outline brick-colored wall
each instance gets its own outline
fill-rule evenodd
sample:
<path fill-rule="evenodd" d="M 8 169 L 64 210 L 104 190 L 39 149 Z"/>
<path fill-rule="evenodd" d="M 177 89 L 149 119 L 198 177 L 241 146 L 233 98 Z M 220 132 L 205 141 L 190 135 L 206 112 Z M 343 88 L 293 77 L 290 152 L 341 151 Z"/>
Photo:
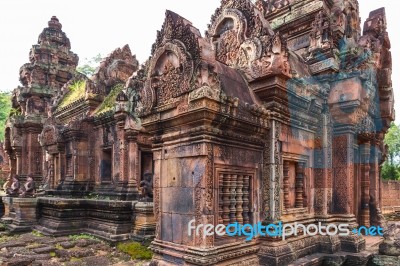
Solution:
<path fill-rule="evenodd" d="M 3 148 L 3 144 L 4 143 L 0 142 L 0 179 L 4 179 L 3 180 L 7 178 L 10 171 L 8 164 L 8 157 L 4 151 Z"/>
<path fill-rule="evenodd" d="M 382 199 L 383 211 L 384 213 L 393 212 L 397 210 L 400 210 L 400 181 L 390 181 L 384 180 L 382 183 Z"/>

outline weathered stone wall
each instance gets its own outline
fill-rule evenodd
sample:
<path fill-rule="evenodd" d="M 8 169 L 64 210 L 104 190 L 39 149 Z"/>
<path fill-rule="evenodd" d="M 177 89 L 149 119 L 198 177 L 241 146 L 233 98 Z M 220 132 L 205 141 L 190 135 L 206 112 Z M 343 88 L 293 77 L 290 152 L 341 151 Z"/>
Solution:
<path fill-rule="evenodd" d="M 396 207 L 400 212 L 400 181 L 382 181 L 382 199 L 383 211 L 384 213 L 388 213 L 396 211 Z"/>
<path fill-rule="evenodd" d="M 0 179 L 5 180 L 10 172 L 8 155 L 5 152 L 3 148 L 3 144 L 4 143 L 0 142 Z"/>

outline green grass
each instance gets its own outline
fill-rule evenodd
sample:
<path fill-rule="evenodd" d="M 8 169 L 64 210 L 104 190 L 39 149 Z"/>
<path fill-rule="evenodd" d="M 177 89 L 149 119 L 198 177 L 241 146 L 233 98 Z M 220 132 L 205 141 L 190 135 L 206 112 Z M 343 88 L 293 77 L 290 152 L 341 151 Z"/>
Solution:
<path fill-rule="evenodd" d="M 89 234 L 85 234 L 81 233 L 83 234 L 74 235 L 70 235 L 69 238 L 72 240 L 87 239 L 97 240 L 98 239 L 94 236 Z"/>
<path fill-rule="evenodd" d="M 55 257 L 56 255 L 57 254 L 53 251 L 49 253 L 51 257 Z"/>
<path fill-rule="evenodd" d="M 121 251 L 130 255 L 132 259 L 138 259 L 149 260 L 151 259 L 153 254 L 151 250 L 148 249 L 148 247 L 144 246 L 137 242 L 127 242 L 123 243 L 119 243 L 116 248 Z"/>
<path fill-rule="evenodd" d="M 78 80 L 71 84 L 69 88 L 70 91 L 64 97 L 60 104 L 59 103 L 58 109 L 59 109 L 63 108 L 76 101 L 84 97 L 85 95 L 86 81 L 82 80 Z"/>
<path fill-rule="evenodd" d="M 14 236 L 3 235 L 1 236 L 0 237 L 0 243 L 2 243 L 10 241 L 14 239 L 16 239 L 16 237 Z"/>
<path fill-rule="evenodd" d="M 7 227 L 4 223 L 0 223 L 0 231 L 6 231 Z"/>
<path fill-rule="evenodd" d="M 34 230 L 30 233 L 35 236 L 41 237 L 45 236 L 43 234 L 35 230 Z"/>
<path fill-rule="evenodd" d="M 70 260 L 70 262 L 77 262 L 82 261 L 82 259 L 74 257 L 71 257 Z"/>
<path fill-rule="evenodd" d="M 113 108 L 116 102 L 116 99 L 119 93 L 124 89 L 124 85 L 122 84 L 118 84 L 114 86 L 110 92 L 105 98 L 98 108 L 96 109 L 95 114 L 99 115 L 107 112 L 113 110 Z"/>
<path fill-rule="evenodd" d="M 34 242 L 26 246 L 27 249 L 31 249 L 39 247 L 41 244 L 36 242 Z"/>

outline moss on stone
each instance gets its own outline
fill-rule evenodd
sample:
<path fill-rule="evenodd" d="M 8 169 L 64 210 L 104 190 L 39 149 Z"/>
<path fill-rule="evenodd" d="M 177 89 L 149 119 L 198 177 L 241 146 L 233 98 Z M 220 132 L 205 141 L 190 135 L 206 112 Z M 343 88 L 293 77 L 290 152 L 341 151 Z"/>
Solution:
<path fill-rule="evenodd" d="M 151 259 L 153 254 L 151 250 L 148 249 L 148 247 L 144 246 L 137 242 L 127 242 L 123 243 L 119 243 L 117 246 L 118 250 L 119 250 L 130 255 L 132 259 L 136 259 L 149 260 Z"/>
<path fill-rule="evenodd" d="M 33 235 L 39 237 L 43 237 L 44 235 L 38 231 L 34 230 L 30 233 Z"/>
<path fill-rule="evenodd" d="M 89 234 L 82 234 L 84 233 L 76 235 L 71 235 L 68 237 L 72 240 L 87 239 L 91 239 L 95 240 L 98 239 L 94 236 Z"/>
<path fill-rule="evenodd" d="M 77 80 L 79 81 L 76 81 L 69 86 L 69 92 L 64 97 L 60 104 L 59 103 L 58 109 L 59 109 L 63 108 L 76 101 L 80 99 L 84 98 L 85 95 L 86 81 L 82 80 Z"/>
<path fill-rule="evenodd" d="M 109 111 L 113 110 L 114 105 L 115 105 L 118 94 L 124 89 L 124 85 L 122 84 L 118 84 L 114 86 L 110 92 L 105 98 L 99 107 L 96 109 L 95 114 L 98 115 L 105 113 Z"/>

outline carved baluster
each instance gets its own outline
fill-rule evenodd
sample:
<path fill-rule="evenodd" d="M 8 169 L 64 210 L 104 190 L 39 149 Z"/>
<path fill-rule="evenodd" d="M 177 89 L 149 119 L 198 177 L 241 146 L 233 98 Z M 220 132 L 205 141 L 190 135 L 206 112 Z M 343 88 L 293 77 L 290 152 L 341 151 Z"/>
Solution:
<path fill-rule="evenodd" d="M 296 187 L 295 191 L 296 191 L 295 203 L 295 207 L 298 208 L 302 208 L 304 207 L 303 202 L 304 181 L 304 166 L 305 164 L 301 162 L 298 162 L 296 166 Z"/>
<path fill-rule="evenodd" d="M 288 161 L 284 161 L 283 168 L 283 172 L 284 180 L 283 178 L 284 194 L 284 208 L 287 209 L 290 207 L 290 199 L 289 195 L 290 191 L 289 186 L 289 163 Z"/>
<path fill-rule="evenodd" d="M 237 181 L 236 200 L 236 215 L 237 221 L 239 224 L 243 224 L 243 175 L 238 175 Z"/>
<path fill-rule="evenodd" d="M 230 223 L 234 223 L 237 222 L 236 217 L 236 195 L 237 175 L 231 175 L 230 190 Z"/>
<path fill-rule="evenodd" d="M 218 222 L 219 224 L 223 224 L 224 222 L 223 218 L 223 214 L 224 198 L 223 199 L 224 193 L 223 189 L 224 187 L 224 176 L 225 175 L 221 174 L 219 176 L 219 199 L 218 197 L 219 203 L 218 201 L 219 209 L 219 215 Z"/>
<path fill-rule="evenodd" d="M 231 176 L 225 174 L 223 177 L 223 224 L 227 225 L 228 223 L 229 225 L 229 216 L 230 208 L 229 210 L 230 198 L 230 182 Z"/>
<path fill-rule="evenodd" d="M 244 175 L 243 180 L 243 223 L 246 224 L 250 222 L 249 211 L 249 205 L 250 201 L 249 198 L 250 180 L 248 175 Z"/>

